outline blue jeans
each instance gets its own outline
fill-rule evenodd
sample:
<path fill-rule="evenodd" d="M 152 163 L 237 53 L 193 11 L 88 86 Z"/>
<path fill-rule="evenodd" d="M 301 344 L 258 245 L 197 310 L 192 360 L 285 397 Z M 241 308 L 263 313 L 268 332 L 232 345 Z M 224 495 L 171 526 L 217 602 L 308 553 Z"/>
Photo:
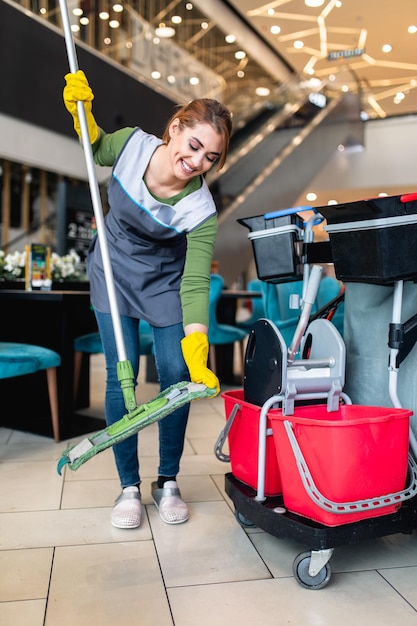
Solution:
<path fill-rule="evenodd" d="M 154 343 L 155 362 L 161 390 L 181 381 L 190 380 L 188 370 L 183 357 L 180 342 L 184 335 L 181 323 L 164 328 L 152 327 Z M 106 371 L 105 413 L 107 426 L 120 419 L 126 412 L 123 395 L 117 376 L 117 367 L 118 357 L 111 315 L 95 311 L 97 321 L 105 353 Z M 172 413 L 158 422 L 159 434 L 159 459 L 158 476 L 175 476 L 179 471 L 181 457 L 183 452 L 185 435 L 189 412 L 189 403 Z M 138 451 L 138 435 L 136 434 L 113 446 L 116 465 L 122 488 L 140 483 Z M 139 319 L 121 316 L 122 331 L 128 359 L 133 367 L 135 384 L 136 387 L 139 370 L 140 351 Z M 138 405 L 141 397 L 137 397 Z"/>

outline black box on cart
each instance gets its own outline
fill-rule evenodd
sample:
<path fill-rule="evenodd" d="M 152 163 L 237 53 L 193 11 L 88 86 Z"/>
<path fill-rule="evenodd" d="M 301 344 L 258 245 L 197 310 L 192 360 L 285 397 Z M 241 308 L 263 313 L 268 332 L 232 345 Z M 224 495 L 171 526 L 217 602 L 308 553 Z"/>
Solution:
<path fill-rule="evenodd" d="M 333 261 L 337 278 L 344 282 L 359 282 L 377 284 L 390 284 L 397 280 L 417 279 L 417 256 L 415 252 L 417 237 L 417 192 L 403 195 L 380 197 L 341 204 L 320 207 L 316 208 L 327 220 L 326 230 L 329 234 Z"/>
<path fill-rule="evenodd" d="M 303 267 L 305 263 L 332 263 L 331 251 L 329 242 L 305 242 L 305 235 L 306 230 L 304 220 L 296 211 L 311 210 L 311 207 L 299 207 L 256 216 L 237 219 L 238 223 L 245 226 L 250 230 L 248 237 L 252 245 L 257 275 L 260 280 L 274 284 L 301 280 L 303 275 Z"/>

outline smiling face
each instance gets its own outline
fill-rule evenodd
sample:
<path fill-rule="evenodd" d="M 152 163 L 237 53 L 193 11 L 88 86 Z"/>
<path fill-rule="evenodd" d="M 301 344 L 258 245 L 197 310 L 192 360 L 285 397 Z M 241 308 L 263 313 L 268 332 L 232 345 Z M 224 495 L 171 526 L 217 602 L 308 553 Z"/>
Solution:
<path fill-rule="evenodd" d="M 223 140 L 220 134 L 208 123 L 203 123 L 197 124 L 192 127 L 185 127 L 181 129 L 178 119 L 174 119 L 170 127 L 170 141 L 168 145 L 170 149 L 172 167 L 174 175 L 179 179 L 184 180 L 191 178 L 198 175 L 204 175 L 214 164 L 220 156 L 223 148 Z"/>

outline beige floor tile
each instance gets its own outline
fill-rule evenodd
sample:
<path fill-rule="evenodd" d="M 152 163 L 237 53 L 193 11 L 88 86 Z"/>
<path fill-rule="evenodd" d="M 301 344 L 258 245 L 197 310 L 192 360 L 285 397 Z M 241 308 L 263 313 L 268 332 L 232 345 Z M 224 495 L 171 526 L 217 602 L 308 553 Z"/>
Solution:
<path fill-rule="evenodd" d="M 197 437 L 189 438 L 189 442 L 195 454 L 213 454 L 217 438 L 212 436 L 210 437 Z M 222 449 L 223 453 L 228 455 L 228 446 L 226 441 Z"/>
<path fill-rule="evenodd" d="M 52 461 L 56 464 L 62 454 L 67 446 L 65 442 L 56 443 L 51 439 L 44 437 L 38 437 L 34 436 L 29 438 L 17 437 L 13 436 L 19 431 L 14 431 L 13 435 L 5 446 L 0 444 L 0 456 L 1 462 L 11 462 L 46 461 Z"/>
<path fill-rule="evenodd" d="M 47 510 L 58 509 L 60 500 L 62 487 L 60 479 L 56 471 L 56 463 L 47 461 L 23 461 L 18 463 L 13 462 L 1 463 L 0 468 L 0 512 Z"/>
<path fill-rule="evenodd" d="M 113 626 L 117 624 L 139 624 L 143 626 L 173 626 L 156 553 L 151 541 L 132 543 L 120 543 L 109 545 L 91 545 L 57 548 L 54 560 L 45 626 L 91 626 Z"/>
<path fill-rule="evenodd" d="M 268 578 L 270 574 L 245 534 L 236 522 L 225 502 L 202 502 L 189 504 L 190 518 L 185 524 L 169 525 L 161 521 L 154 505 L 148 507 L 150 523 L 164 578 L 167 587 L 189 585 L 197 585 L 247 579 Z"/>
<path fill-rule="evenodd" d="M 408 602 L 413 606 L 417 612 L 417 588 L 416 584 L 417 576 L 417 567 L 404 567 L 402 568 L 386 569 L 378 571 L 382 577 L 388 581 L 405 599 Z M 417 616 L 416 618 L 416 625 L 417 623 Z"/>
<path fill-rule="evenodd" d="M 44 620 L 46 604 L 46 600 L 29 600 L 31 601 L 10 602 L 0 603 L 0 624 L 3 626 L 44 626 Z"/>
<path fill-rule="evenodd" d="M 181 471 L 180 475 L 207 474 L 209 475 L 222 473 L 222 471 L 226 472 L 230 471 L 230 464 L 221 462 L 212 454 L 201 454 L 193 456 L 186 456 L 181 459 Z"/>
<path fill-rule="evenodd" d="M 27 600 L 39 598 L 47 598 L 50 574 L 53 554 L 53 549 L 49 548 L 40 549 L 22 550 L 10 550 L 0 551 L 0 577 L 1 581 L 0 588 L 0 602 L 5 602 Z"/>
<path fill-rule="evenodd" d="M 335 550 L 331 560 L 332 566 L 332 571 L 352 571 L 370 569 L 374 569 L 417 566 L 417 535 L 398 534 L 372 540 L 368 540 L 355 544 L 340 546 Z"/>
<path fill-rule="evenodd" d="M 151 535 L 147 518 L 144 514 L 140 528 L 125 530 L 112 527 L 110 521 L 111 507 L 106 508 L 77 509 L 58 511 L 48 511 L 6 514 L 0 514 L 0 550 L 85 544 L 113 543 L 123 541 L 141 541 L 150 539 Z"/>
<path fill-rule="evenodd" d="M 265 532 L 248 532 L 249 538 L 258 551 L 260 555 L 275 578 L 292 577 L 292 568 L 294 559 L 301 553 L 309 550 L 308 546 L 289 539 L 280 540 Z"/>
<path fill-rule="evenodd" d="M 245 626 L 257 624 L 264 626 L 335 626 L 392 626 L 397 623 L 406 626 L 416 626 L 416 612 L 375 572 L 349 574 L 336 574 L 325 589 L 318 591 L 307 590 L 298 585 L 294 579 L 244 581 L 225 584 L 193 586 L 191 600 L 191 588 L 169 588 L 168 593 L 176 626 L 213 626 L 229 626 L 236 623 Z"/>
<path fill-rule="evenodd" d="M 110 480 L 98 480 L 72 480 L 64 482 L 61 509 L 82 509 L 112 506 L 120 491 L 120 484 L 118 479 Z"/>

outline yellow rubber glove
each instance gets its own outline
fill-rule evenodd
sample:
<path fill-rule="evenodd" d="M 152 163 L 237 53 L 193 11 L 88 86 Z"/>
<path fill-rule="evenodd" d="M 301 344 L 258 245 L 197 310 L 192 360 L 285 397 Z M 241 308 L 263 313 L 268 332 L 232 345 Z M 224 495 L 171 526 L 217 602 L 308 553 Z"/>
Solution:
<path fill-rule="evenodd" d="M 190 376 L 192 382 L 205 384 L 210 389 L 216 389 L 216 396 L 220 391 L 220 384 L 217 377 L 207 366 L 209 347 L 207 335 L 201 332 L 194 332 L 182 339 L 181 344 L 184 359 L 189 370 Z"/>
<path fill-rule="evenodd" d="M 65 75 L 66 86 L 64 87 L 63 96 L 65 106 L 74 119 L 74 128 L 79 137 L 81 137 L 81 131 L 77 108 L 77 102 L 80 101 L 84 102 L 84 106 L 90 141 L 92 145 L 98 138 L 100 132 L 92 113 L 92 103 L 94 95 L 88 83 L 86 76 L 82 70 L 79 70 L 75 73 L 70 73 Z"/>

